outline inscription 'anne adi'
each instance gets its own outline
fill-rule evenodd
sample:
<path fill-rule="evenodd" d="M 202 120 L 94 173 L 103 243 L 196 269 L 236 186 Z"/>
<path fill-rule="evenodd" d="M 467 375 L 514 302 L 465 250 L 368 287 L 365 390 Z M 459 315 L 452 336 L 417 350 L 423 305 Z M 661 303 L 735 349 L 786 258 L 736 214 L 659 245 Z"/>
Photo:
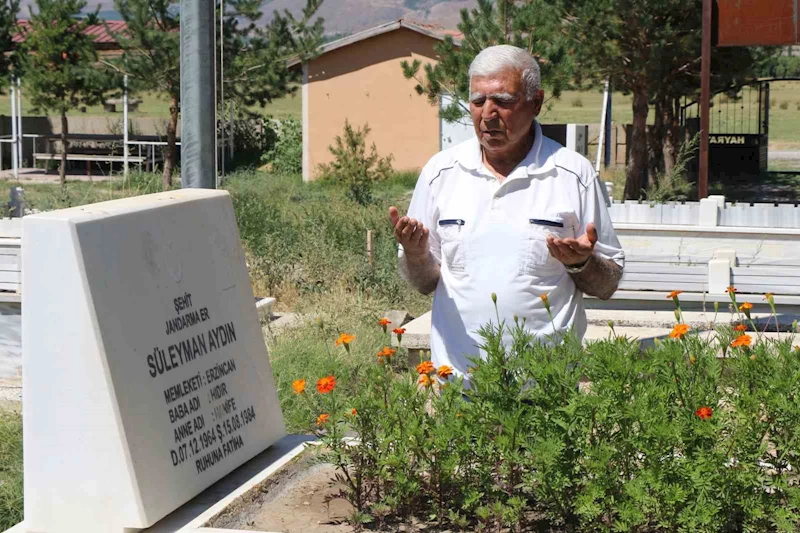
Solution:
<path fill-rule="evenodd" d="M 236 334 L 233 322 L 229 322 L 179 342 L 169 345 L 166 350 L 156 347 L 146 358 L 150 376 L 154 378 L 219 348 L 223 347 L 237 340 Z"/>

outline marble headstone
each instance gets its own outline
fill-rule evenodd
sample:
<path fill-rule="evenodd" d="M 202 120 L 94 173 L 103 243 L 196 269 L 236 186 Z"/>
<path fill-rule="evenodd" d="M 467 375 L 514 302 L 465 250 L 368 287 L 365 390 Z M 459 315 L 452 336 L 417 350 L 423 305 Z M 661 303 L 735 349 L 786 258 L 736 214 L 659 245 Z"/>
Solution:
<path fill-rule="evenodd" d="M 46 533 L 122 533 L 148 527 L 281 438 L 285 431 L 229 195 L 223 191 L 188 189 L 107 202 L 24 217 L 23 226 L 22 344 L 23 348 L 24 504 L 25 530 Z"/>

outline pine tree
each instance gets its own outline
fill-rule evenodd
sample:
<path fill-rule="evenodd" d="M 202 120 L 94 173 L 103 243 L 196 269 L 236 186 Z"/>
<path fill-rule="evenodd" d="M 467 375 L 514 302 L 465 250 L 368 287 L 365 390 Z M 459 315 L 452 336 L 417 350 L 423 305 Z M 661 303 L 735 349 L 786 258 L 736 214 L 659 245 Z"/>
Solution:
<path fill-rule="evenodd" d="M 25 86 L 34 110 L 58 112 L 61 119 L 61 138 L 62 150 L 59 176 L 63 190 L 66 186 L 65 174 L 69 144 L 67 138 L 69 132 L 67 112 L 80 106 L 98 104 L 113 87 L 113 77 L 104 69 L 98 68 L 96 52 L 94 46 L 94 38 L 84 31 L 90 26 L 98 24 L 97 11 L 82 18 L 77 18 L 86 4 L 86 0 L 37 0 L 35 12 L 31 7 L 30 24 L 23 47 L 24 57 Z"/>
<path fill-rule="evenodd" d="M 112 32 L 124 51 L 120 64 L 120 70 L 129 75 L 129 91 L 141 90 L 152 91 L 164 95 L 169 101 L 169 121 L 167 125 L 167 148 L 162 175 L 162 186 L 165 191 L 171 187 L 173 170 L 177 160 L 176 139 L 180 101 L 180 23 L 179 12 L 174 0 L 115 0 L 115 5 L 127 26 L 123 32 Z"/>
<path fill-rule="evenodd" d="M 435 65 L 429 64 L 424 65 L 424 72 L 420 72 L 421 63 L 418 59 L 410 63 L 403 61 L 402 66 L 406 78 L 418 80 L 417 92 L 427 97 L 433 105 L 439 104 L 442 96 L 450 96 L 449 103 L 442 109 L 442 117 L 450 122 L 462 119 L 468 111 L 469 66 L 476 55 L 486 47 L 502 44 L 510 44 L 527 50 L 539 61 L 543 86 L 549 90 L 551 98 L 560 96 L 561 91 L 576 83 L 577 79 L 573 70 L 572 49 L 560 30 L 559 12 L 547 0 L 478 0 L 478 6 L 472 10 L 462 9 L 458 29 L 464 35 L 459 46 L 450 35 L 433 48 L 442 59 Z"/>
<path fill-rule="evenodd" d="M 16 20 L 19 7 L 19 0 L 8 0 L 6 1 L 0 1 L 0 49 L 7 51 L 14 51 L 13 37 L 18 31 Z M 0 54 L 0 90 L 10 79 L 9 74 L 18 70 L 20 54 L 12 52 L 10 53 Z"/>
<path fill-rule="evenodd" d="M 287 60 L 296 56 L 303 61 L 312 58 L 323 41 L 324 20 L 316 15 L 324 0 L 307 0 L 299 18 L 287 10 L 282 13 L 275 11 L 270 22 L 266 25 L 260 24 L 264 0 L 226 0 L 223 26 L 224 40 L 224 75 L 225 99 L 232 98 L 240 108 L 256 105 L 264 106 L 273 100 L 296 92 L 300 74 L 297 69 L 291 70 L 287 68 Z"/>
<path fill-rule="evenodd" d="M 436 66 L 426 65 L 422 75 L 419 61 L 403 64 L 405 76 L 420 81 L 417 90 L 436 104 L 443 94 L 457 99 L 441 112 L 445 119 L 452 121 L 463 117 L 467 109 L 468 67 L 475 55 L 487 46 L 506 43 L 528 49 L 540 62 L 543 86 L 556 96 L 566 87 L 600 86 L 607 78 L 615 91 L 632 95 L 633 133 L 628 140 L 630 160 L 628 165 L 625 198 L 638 198 L 657 173 L 671 169 L 681 144 L 679 119 L 681 99 L 699 97 L 701 22 L 702 0 L 478 0 L 478 7 L 470 12 L 463 10 L 459 29 L 464 35 L 459 48 L 450 37 L 435 48 L 441 59 Z M 723 48 L 714 50 L 712 61 L 712 90 L 735 89 L 754 78 L 759 66 L 774 52 L 757 48 Z M 655 108 L 655 122 L 648 152 L 648 115 L 651 106 Z"/>

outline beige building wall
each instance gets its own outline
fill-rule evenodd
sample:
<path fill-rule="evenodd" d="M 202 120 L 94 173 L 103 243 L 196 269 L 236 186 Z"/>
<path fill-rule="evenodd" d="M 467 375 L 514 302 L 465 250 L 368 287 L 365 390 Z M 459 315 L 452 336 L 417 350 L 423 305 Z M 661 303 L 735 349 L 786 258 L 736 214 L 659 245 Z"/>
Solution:
<path fill-rule="evenodd" d="M 411 62 L 416 59 L 428 64 L 437 60 L 433 48 L 437 40 L 405 28 L 401 28 L 329 52 L 308 63 L 304 69 L 303 104 L 304 134 L 304 180 L 318 178 L 318 165 L 334 159 L 328 148 L 343 131 L 346 118 L 354 128 L 369 124 L 371 132 L 367 139 L 368 147 L 374 142 L 381 156 L 393 155 L 393 167 L 398 170 L 420 169 L 439 149 L 440 133 L 438 106 L 432 106 L 424 96 L 418 95 L 414 89 L 416 82 L 404 78 L 400 63 L 404 60 Z"/>

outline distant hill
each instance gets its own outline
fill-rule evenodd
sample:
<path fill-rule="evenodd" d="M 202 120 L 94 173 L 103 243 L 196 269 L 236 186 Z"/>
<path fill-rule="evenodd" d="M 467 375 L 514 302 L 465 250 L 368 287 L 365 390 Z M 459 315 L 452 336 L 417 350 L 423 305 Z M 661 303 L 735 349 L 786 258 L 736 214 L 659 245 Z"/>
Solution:
<path fill-rule="evenodd" d="M 325 31 L 329 34 L 347 34 L 366 29 L 382 23 L 401 18 L 407 18 L 432 23 L 437 23 L 447 28 L 455 29 L 460 18 L 460 9 L 465 8 L 472 8 L 477 4 L 477 0 L 325 0 L 319 14 L 325 19 Z M 270 17 L 273 11 L 286 9 L 295 14 L 299 14 L 305 4 L 305 0 L 265 0 L 263 7 L 266 18 Z M 120 19 L 113 10 L 114 6 L 113 0 L 87 0 L 87 10 L 93 10 L 100 6 L 101 14 L 109 20 Z M 36 4 L 34 0 L 21 0 L 20 18 L 28 18 L 28 6 Z"/>

